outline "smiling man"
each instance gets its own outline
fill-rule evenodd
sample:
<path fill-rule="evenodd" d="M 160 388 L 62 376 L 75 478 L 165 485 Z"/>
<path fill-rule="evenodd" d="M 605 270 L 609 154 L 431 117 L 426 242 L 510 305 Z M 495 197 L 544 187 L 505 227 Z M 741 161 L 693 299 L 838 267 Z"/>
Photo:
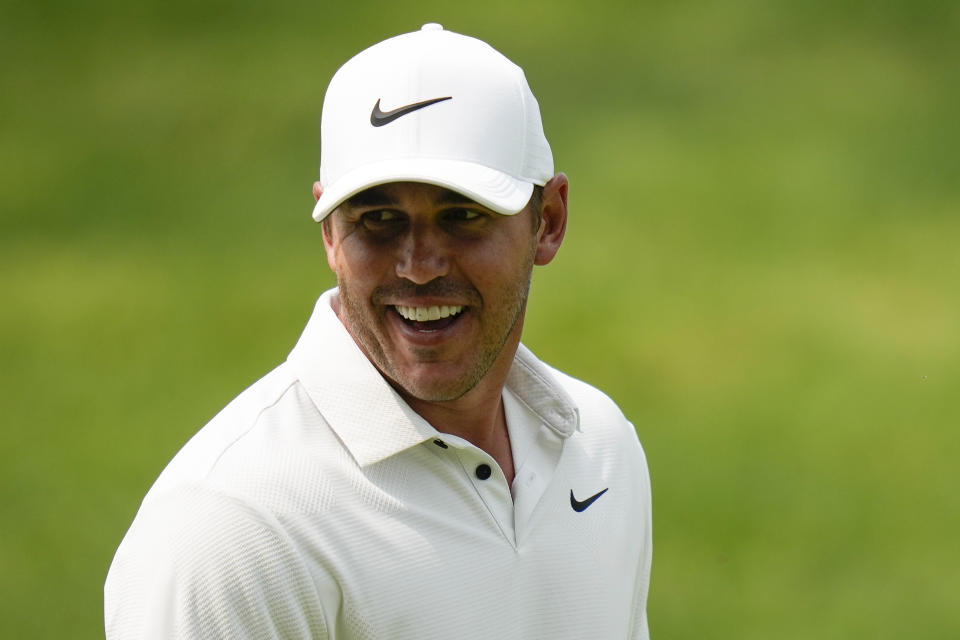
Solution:
<path fill-rule="evenodd" d="M 520 343 L 533 266 L 551 263 L 566 232 L 568 180 L 556 173 L 536 102 L 521 69 L 483 42 L 430 25 L 372 46 L 346 63 L 332 79 L 323 104 L 321 176 L 313 189 L 327 259 L 339 285 L 321 296 L 302 336 L 285 362 L 235 399 L 182 449 L 153 485 L 113 560 L 105 588 L 107 638 L 497 638 L 647 638 L 646 604 L 651 556 L 650 479 L 633 426 L 603 393 L 542 363 Z"/>

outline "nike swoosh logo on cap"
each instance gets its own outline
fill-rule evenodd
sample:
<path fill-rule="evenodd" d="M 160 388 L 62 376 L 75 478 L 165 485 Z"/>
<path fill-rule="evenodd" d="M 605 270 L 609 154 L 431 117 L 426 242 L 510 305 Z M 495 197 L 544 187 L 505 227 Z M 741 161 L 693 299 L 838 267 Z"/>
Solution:
<path fill-rule="evenodd" d="M 452 95 L 447 97 L 435 98 L 411 104 L 386 112 L 381 111 L 379 98 L 371 111 L 370 122 L 375 127 L 383 126 L 407 114 L 439 102 L 452 99 Z"/>
<path fill-rule="evenodd" d="M 590 506 L 600 497 L 610 489 L 606 488 L 583 501 L 579 501 L 575 498 L 572 489 L 570 492 L 570 504 L 574 511 L 578 512 L 582 512 Z"/>

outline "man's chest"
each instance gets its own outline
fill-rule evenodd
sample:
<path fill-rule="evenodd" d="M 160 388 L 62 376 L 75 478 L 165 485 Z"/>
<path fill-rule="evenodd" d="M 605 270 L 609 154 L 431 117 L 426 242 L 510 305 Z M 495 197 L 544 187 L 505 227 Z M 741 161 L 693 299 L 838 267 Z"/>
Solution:
<path fill-rule="evenodd" d="M 451 460 L 428 451 L 421 460 L 391 459 L 358 475 L 347 474 L 331 483 L 334 494 L 323 512 L 282 517 L 300 556 L 320 580 L 336 584 L 340 600 L 325 607 L 338 613 L 330 624 L 341 638 L 439 638 L 624 637 L 628 628 L 642 540 L 637 491 L 630 471 L 613 465 L 590 466 L 573 454 L 562 459 L 546 487 L 542 487 L 533 505 L 517 510 L 505 486 L 477 478 L 474 460 Z"/>

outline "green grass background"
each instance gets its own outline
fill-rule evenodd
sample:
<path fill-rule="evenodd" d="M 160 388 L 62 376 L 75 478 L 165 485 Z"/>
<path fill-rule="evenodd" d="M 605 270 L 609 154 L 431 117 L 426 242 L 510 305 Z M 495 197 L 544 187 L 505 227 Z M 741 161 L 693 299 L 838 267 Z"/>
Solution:
<path fill-rule="evenodd" d="M 649 455 L 655 496 L 655 550 L 649 616 L 656 638 L 960 638 L 960 510 L 957 500 L 960 408 L 960 5 L 943 1 L 860 2 L 724 0 L 653 2 L 470 3 L 175 1 L 8 2 L 0 6 L 0 626 L 2 638 L 100 638 L 102 584 L 110 559 L 149 484 L 184 441 L 234 395 L 285 357 L 320 292 L 332 283 L 310 212 L 318 158 L 318 112 L 326 82 L 342 61 L 375 41 L 432 20 L 485 39 L 523 65 L 541 103 L 558 165 L 571 179 L 570 233 L 557 261 L 536 273 L 525 341 L 545 360 L 608 391 L 633 420 Z"/>

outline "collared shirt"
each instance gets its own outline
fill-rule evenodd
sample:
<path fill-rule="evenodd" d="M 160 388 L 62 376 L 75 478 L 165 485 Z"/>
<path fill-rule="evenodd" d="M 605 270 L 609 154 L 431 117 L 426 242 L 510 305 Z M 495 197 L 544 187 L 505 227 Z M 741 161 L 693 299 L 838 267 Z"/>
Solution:
<path fill-rule="evenodd" d="M 359 349 L 330 307 L 334 289 L 322 295 L 304 332 L 286 362 L 242 393 L 184 446 L 151 488 L 115 557 L 104 589 L 107 638 L 337 638 L 343 640 L 453 638 L 647 638 L 645 609 L 651 556 L 650 494 L 646 462 L 632 426 L 604 394 L 541 363 L 521 344 L 502 394 L 516 472 L 512 488 L 491 456 L 466 440 L 437 430 L 405 404 Z"/>

